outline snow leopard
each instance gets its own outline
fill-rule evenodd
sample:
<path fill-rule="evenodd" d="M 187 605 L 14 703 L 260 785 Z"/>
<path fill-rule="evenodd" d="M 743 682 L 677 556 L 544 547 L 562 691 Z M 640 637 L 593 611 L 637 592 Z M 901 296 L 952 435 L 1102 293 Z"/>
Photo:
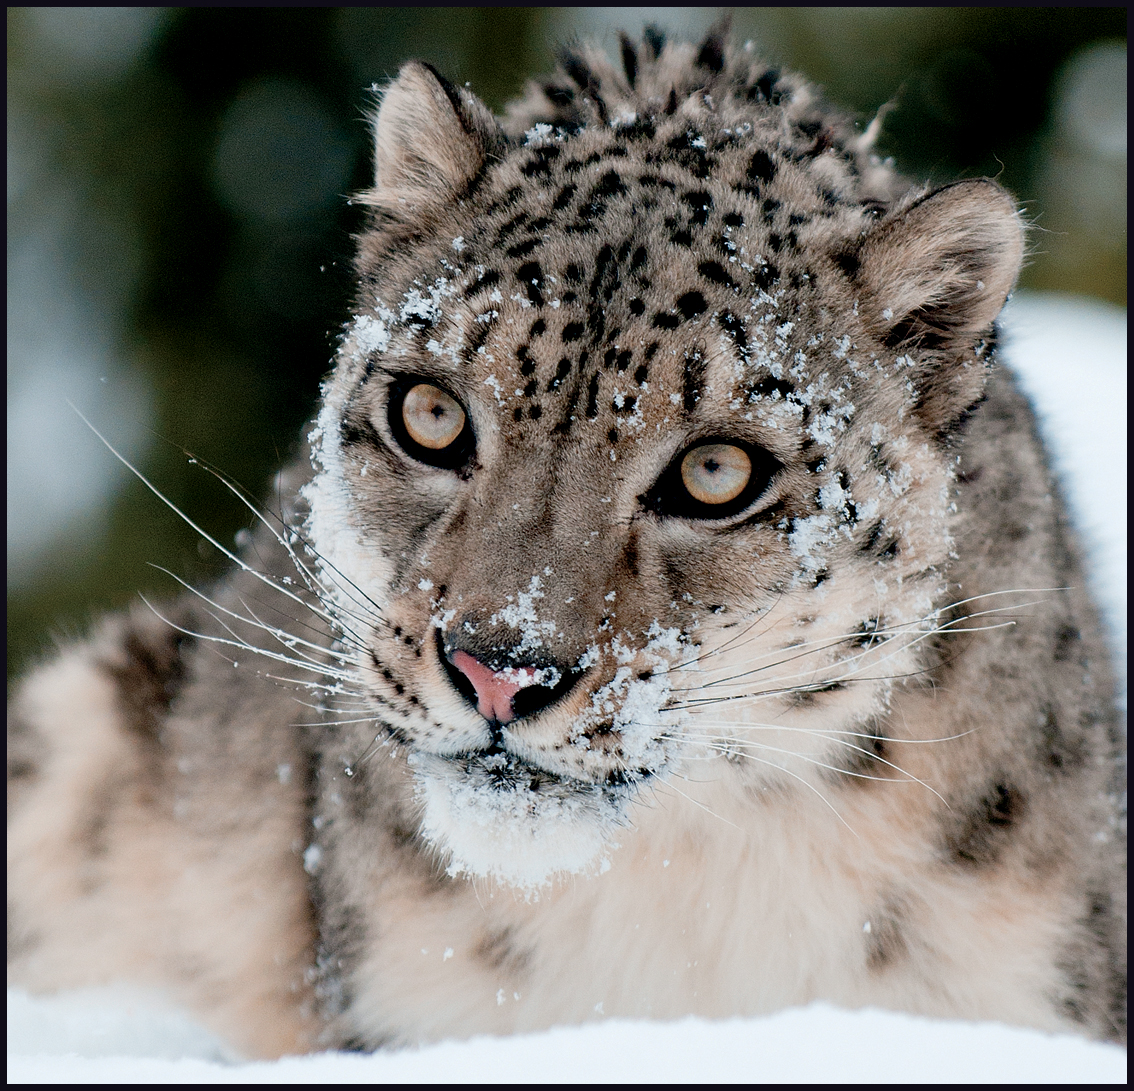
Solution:
<path fill-rule="evenodd" d="M 1025 222 L 1012 196 L 989 178 L 917 186 L 873 150 L 879 124 L 860 127 L 806 83 L 717 32 L 694 44 L 649 30 L 610 59 L 597 44 L 575 46 L 500 117 L 426 63 L 408 62 L 383 92 L 372 119 L 375 171 L 357 244 L 356 296 L 301 457 L 272 486 L 279 510 L 247 502 L 256 533 L 230 550 L 227 578 L 106 619 L 20 681 L 9 707 L 9 980 L 39 992 L 126 981 L 173 997 L 251 1057 L 342 1047 L 367 1050 L 600 1019 L 752 1016 L 815 1000 L 1125 1039 L 1125 877 L 1122 735 L 1110 662 L 1071 526 L 1025 398 L 996 362 L 997 318 L 1025 258 Z"/>

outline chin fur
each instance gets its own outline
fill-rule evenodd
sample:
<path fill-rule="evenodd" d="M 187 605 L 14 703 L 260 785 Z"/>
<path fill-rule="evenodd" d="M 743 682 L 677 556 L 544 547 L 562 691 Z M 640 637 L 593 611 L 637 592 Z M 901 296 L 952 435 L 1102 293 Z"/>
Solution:
<path fill-rule="evenodd" d="M 530 894 L 561 876 L 604 872 L 610 867 L 609 852 L 619 847 L 612 837 L 624 820 L 633 789 L 626 787 L 611 788 L 560 779 L 504 753 L 452 759 L 419 754 L 410 759 L 416 776 L 416 794 L 423 811 L 421 831 L 446 862 L 448 875 L 490 879 Z"/>

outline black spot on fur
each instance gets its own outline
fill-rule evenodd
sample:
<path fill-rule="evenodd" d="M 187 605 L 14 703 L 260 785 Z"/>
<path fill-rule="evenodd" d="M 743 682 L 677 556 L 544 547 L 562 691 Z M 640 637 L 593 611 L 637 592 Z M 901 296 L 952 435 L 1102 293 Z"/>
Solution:
<path fill-rule="evenodd" d="M 501 226 L 497 233 L 496 239 L 498 244 L 502 243 L 507 237 L 513 233 L 529 219 L 528 213 L 521 211 Z"/>
<path fill-rule="evenodd" d="M 564 380 L 569 375 L 571 368 L 571 363 L 569 359 L 565 357 L 559 361 L 554 377 L 548 381 L 546 388 L 546 392 L 550 393 L 558 389 Z"/>
<path fill-rule="evenodd" d="M 530 159 L 520 167 L 521 173 L 530 178 L 537 177 L 550 177 L 551 169 L 550 164 L 560 155 L 561 149 L 555 145 L 546 145 L 535 150 Z"/>
<path fill-rule="evenodd" d="M 720 33 L 714 32 L 707 37 L 701 46 L 696 61 L 697 65 L 707 69 L 715 74 L 720 73 L 724 67 L 724 42 L 723 37 Z"/>
<path fill-rule="evenodd" d="M 637 53 L 632 43 L 624 31 L 619 33 L 621 58 L 624 71 L 629 88 L 633 89 L 636 82 L 638 67 Z"/>
<path fill-rule="evenodd" d="M 758 268 L 752 275 L 751 281 L 754 286 L 762 290 L 767 291 L 773 287 L 779 278 L 779 271 L 776 265 L 769 262 Z"/>
<path fill-rule="evenodd" d="M 157 743 L 162 723 L 185 683 L 188 675 L 185 657 L 196 643 L 195 638 L 166 625 L 130 624 L 121 640 L 121 658 L 103 663 L 102 668 L 116 683 L 118 690 L 118 701 L 124 725 L 138 737 L 151 744 Z"/>
<path fill-rule="evenodd" d="M 344 417 L 340 426 L 340 440 L 343 447 L 362 446 L 381 447 L 383 442 L 368 417 L 349 410 Z"/>
<path fill-rule="evenodd" d="M 466 361 L 470 361 L 477 355 L 478 351 L 485 343 L 492 329 L 492 323 L 488 321 L 478 322 L 474 327 L 463 351 Z"/>
<path fill-rule="evenodd" d="M 704 261 L 699 264 L 698 271 L 701 276 L 713 283 L 735 288 L 735 282 L 720 263 L 713 261 Z"/>
<path fill-rule="evenodd" d="M 683 194 L 682 199 L 691 209 L 691 219 L 694 224 L 703 225 L 707 222 L 708 216 L 713 204 L 711 196 L 707 191 L 699 190 Z"/>
<path fill-rule="evenodd" d="M 742 322 L 733 313 L 725 311 L 718 316 L 718 321 L 722 327 L 733 341 L 742 356 L 746 353 L 748 342 L 747 334 Z"/>
<path fill-rule="evenodd" d="M 587 199 L 590 202 L 597 202 L 605 198 L 626 193 L 626 188 L 617 172 L 611 170 L 606 172 L 592 190 Z"/>
<path fill-rule="evenodd" d="M 598 404 L 597 399 L 599 383 L 599 373 L 595 372 L 591 377 L 588 386 L 588 394 L 585 414 L 588 419 L 595 419 L 598 414 Z"/>
<path fill-rule="evenodd" d="M 530 301 L 537 306 L 543 306 L 544 298 L 540 289 L 539 284 L 543 277 L 542 269 L 538 262 L 529 262 L 520 266 L 517 272 L 517 278 L 523 286 Z"/>
<path fill-rule="evenodd" d="M 514 258 L 524 257 L 528 255 L 540 245 L 542 240 L 538 238 L 530 238 L 508 248 L 506 252 L 509 257 Z"/>
<path fill-rule="evenodd" d="M 553 204 L 552 211 L 561 211 L 567 207 L 577 190 L 577 185 L 570 183 L 562 187 Z"/>
<path fill-rule="evenodd" d="M 891 906 L 878 913 L 871 913 L 869 920 L 870 931 L 864 933 L 866 952 L 866 962 L 868 970 L 874 973 L 881 973 L 908 955 L 908 950 L 901 926 L 899 916 Z"/>
<path fill-rule="evenodd" d="M 778 105 L 784 96 L 778 86 L 778 82 L 780 73 L 774 69 L 769 69 L 752 85 L 747 96 L 750 101 L 767 102 L 772 105 Z"/>
<path fill-rule="evenodd" d="M 729 212 L 724 215 L 723 220 L 726 226 L 737 228 L 742 227 L 745 221 L 743 215 L 739 212 Z"/>
<path fill-rule="evenodd" d="M 676 309 L 680 311 L 684 319 L 689 320 L 705 312 L 707 304 L 703 295 L 697 291 L 690 291 L 679 297 L 675 304 Z"/>
<path fill-rule="evenodd" d="M 649 50 L 652 59 L 657 59 L 663 51 L 666 40 L 665 32 L 655 24 L 648 24 L 643 31 L 643 42 Z"/>
<path fill-rule="evenodd" d="M 698 356 L 686 359 L 683 377 L 683 405 L 686 412 L 692 412 L 700 398 L 706 369 L 705 361 Z"/>
<path fill-rule="evenodd" d="M 759 149 L 753 154 L 747 169 L 747 177 L 755 182 L 768 183 L 774 178 L 776 171 L 775 163 L 765 149 Z"/>
<path fill-rule="evenodd" d="M 777 393 L 784 398 L 793 393 L 795 388 L 787 381 L 768 375 L 762 379 L 752 387 L 751 394 L 760 397 L 774 398 Z"/>
<path fill-rule="evenodd" d="M 636 370 L 633 377 L 635 382 L 640 386 L 646 382 L 648 378 L 648 366 L 642 363 Z"/>
<path fill-rule="evenodd" d="M 1038 710 L 1039 740 L 1042 758 L 1049 768 L 1061 772 L 1069 772 L 1081 766 L 1086 758 L 1083 740 L 1078 732 L 1072 733 L 1064 730 L 1060 722 L 1059 712 L 1053 704 L 1045 701 Z"/>
<path fill-rule="evenodd" d="M 585 327 L 583 323 L 579 322 L 572 322 L 565 325 L 561 334 L 561 340 L 565 343 L 569 343 L 577 340 L 582 336 L 585 331 Z"/>
<path fill-rule="evenodd" d="M 482 275 L 469 286 L 465 293 L 465 299 L 470 298 L 478 293 L 499 283 L 500 279 L 500 273 L 490 269 L 485 271 Z"/>
<path fill-rule="evenodd" d="M 553 105 L 560 109 L 564 109 L 570 106 L 574 100 L 574 92 L 568 89 L 549 83 L 545 83 L 542 88 L 544 95 L 551 101 Z"/>
<path fill-rule="evenodd" d="M 676 315 L 660 313 L 653 316 L 652 323 L 653 327 L 661 329 L 676 329 L 681 323 L 681 318 Z"/>
<path fill-rule="evenodd" d="M 1012 831 L 1024 817 L 1027 809 L 1027 799 L 1021 791 L 1009 783 L 998 781 L 972 805 L 958 809 L 961 816 L 955 828 L 946 834 L 946 846 L 951 858 L 960 865 L 968 867 L 985 867 L 997 862 Z"/>
<path fill-rule="evenodd" d="M 847 249 L 836 253 L 832 255 L 832 261 L 849 279 L 854 280 L 858 273 L 860 266 L 859 254 L 854 250 Z"/>

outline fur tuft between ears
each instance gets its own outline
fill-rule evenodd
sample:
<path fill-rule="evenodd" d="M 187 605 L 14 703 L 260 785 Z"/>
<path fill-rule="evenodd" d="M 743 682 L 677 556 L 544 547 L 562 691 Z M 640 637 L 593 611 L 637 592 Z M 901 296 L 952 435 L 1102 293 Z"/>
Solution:
<path fill-rule="evenodd" d="M 987 366 L 971 357 L 976 342 L 991 329 L 1017 279 L 1024 255 L 1024 225 L 1010 195 L 992 180 L 982 179 L 956 182 L 917 199 L 869 232 L 858 250 L 856 280 L 865 293 L 863 316 L 887 346 L 915 361 L 911 378 L 919 392 L 918 413 L 935 429 L 943 429 L 982 396 Z"/>
<path fill-rule="evenodd" d="M 414 214 L 436 210 L 460 198 L 483 169 L 490 155 L 498 151 L 504 138 L 492 114 L 474 94 L 450 83 L 429 65 L 421 62 L 408 62 L 385 92 L 373 121 L 375 172 L 374 186 L 360 195 L 358 200 L 381 211 L 394 221 L 412 219 Z"/>

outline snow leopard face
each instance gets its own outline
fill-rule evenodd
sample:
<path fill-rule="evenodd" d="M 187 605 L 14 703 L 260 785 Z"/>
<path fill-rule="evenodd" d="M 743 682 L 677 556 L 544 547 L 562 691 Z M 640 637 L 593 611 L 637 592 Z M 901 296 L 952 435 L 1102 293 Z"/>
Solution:
<path fill-rule="evenodd" d="M 418 63 L 407 66 L 385 94 L 375 121 L 377 167 L 370 228 L 360 240 L 359 293 L 316 428 L 310 530 L 366 714 L 347 737 L 358 755 L 392 739 L 379 760 L 408 762 L 416 781 L 423 834 L 460 870 L 526 886 L 595 863 L 647 785 L 695 766 L 754 785 L 882 759 L 882 748 L 831 742 L 840 730 L 865 739 L 892 686 L 916 673 L 939 615 L 950 542 L 951 437 L 983 390 L 990 328 L 1019 269 L 1022 229 L 1008 196 L 986 180 L 910 194 L 845 122 L 814 101 L 805 86 L 721 45 L 656 47 L 624 43 L 622 72 L 596 54 L 568 56 L 559 79 L 537 88 L 501 124 L 472 96 Z M 746 740 L 760 724 L 758 756 Z"/>

